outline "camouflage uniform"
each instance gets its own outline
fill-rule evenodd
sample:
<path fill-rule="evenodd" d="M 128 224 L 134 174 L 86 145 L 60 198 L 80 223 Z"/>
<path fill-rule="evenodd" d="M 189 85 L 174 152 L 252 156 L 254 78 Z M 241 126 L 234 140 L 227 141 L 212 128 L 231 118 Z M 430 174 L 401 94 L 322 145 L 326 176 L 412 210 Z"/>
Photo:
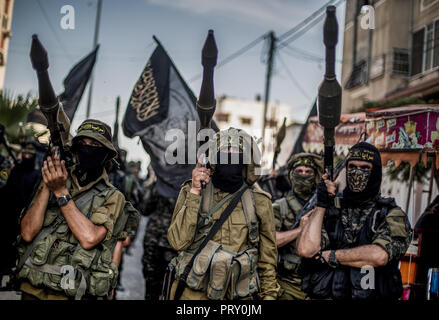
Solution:
<path fill-rule="evenodd" d="M 79 254 L 76 262 L 70 262 L 77 270 L 90 271 L 86 277 L 93 273 L 92 268 L 103 267 L 107 270 L 100 274 L 108 277 L 114 274 L 117 276 L 117 268 L 114 261 L 107 262 L 112 259 L 113 249 L 121 233 L 115 233 L 117 224 L 124 211 L 126 201 L 122 193 L 118 191 L 110 184 L 105 168 L 100 175 L 85 185 L 80 184 L 80 178 L 75 175 L 76 165 L 67 169 L 69 173 L 69 177 L 66 186 L 74 201 L 80 197 L 90 193 L 99 184 L 102 191 L 81 206 L 85 206 L 89 204 L 89 213 L 82 211 L 93 224 L 99 226 L 104 226 L 107 231 L 105 238 L 100 244 L 91 250 L 83 249 L 65 221 L 57 226 L 56 221 L 63 215 L 52 192 L 50 196 L 44 218 L 44 231 L 53 225 L 58 227 L 41 239 L 36 238 L 30 243 L 21 242 L 20 260 L 26 257 L 25 250 L 30 247 L 31 252 L 24 265 L 18 271 L 18 278 L 22 279 L 20 289 L 23 293 L 22 299 L 43 299 L 66 300 L 73 297 L 68 296 L 60 284 L 51 280 L 49 287 L 47 279 L 53 279 L 46 274 L 52 272 L 61 264 L 66 264 L 66 260 L 72 260 L 76 252 L 84 252 L 83 256 Z M 82 138 L 91 138 L 102 144 L 108 151 L 107 162 L 116 156 L 117 152 L 111 142 L 111 127 L 97 120 L 85 120 L 78 129 L 77 134 L 68 144 L 77 147 L 77 141 Z M 91 280 L 87 280 L 87 291 L 82 299 L 95 299 L 99 296 L 103 296 L 102 289 L 92 285 Z M 43 265 L 46 269 L 35 270 L 35 265 L 27 263 L 34 261 L 33 257 L 47 252 L 46 261 Z M 87 264 L 87 252 L 96 254 L 98 250 L 101 258 L 94 260 Z M 60 253 L 56 250 L 63 245 L 73 247 L 75 253 L 64 251 Z M 105 191 L 105 197 L 99 207 L 93 207 L 95 202 Z M 114 281 L 115 277 L 113 276 L 109 282 L 100 282 L 100 284 L 107 284 L 110 291 L 115 285 Z M 44 246 L 48 238 L 58 240 L 58 245 Z M 44 186 L 42 181 L 32 201 L 30 209 Z M 88 265 L 88 269 L 81 270 L 77 265 L 81 266 Z M 36 247 L 32 245 L 35 240 Z M 51 266 L 47 261 L 51 261 Z"/>
<path fill-rule="evenodd" d="M 316 182 L 320 179 L 323 169 L 322 158 L 314 154 L 306 153 L 299 153 L 290 158 L 287 165 L 288 171 L 288 175 L 291 185 L 295 187 L 292 194 L 273 203 L 273 209 L 277 232 L 284 232 L 290 230 L 296 221 L 296 217 L 306 203 L 305 199 L 301 199 L 296 193 L 303 194 L 298 190 L 304 185 L 296 182 L 293 173 L 294 168 L 301 166 L 306 166 L 314 169 L 314 178 Z M 301 269 L 301 258 L 298 254 L 296 246 L 297 238 L 278 249 L 279 253 L 278 273 L 277 278 L 281 288 L 279 300 L 302 300 L 306 298 L 306 294 L 301 289 L 302 280 Z"/>
<path fill-rule="evenodd" d="M 305 299 L 306 295 L 301 289 L 302 279 L 300 273 L 300 265 L 301 259 L 296 251 L 296 239 L 279 248 L 278 247 L 279 254 L 278 273 L 277 278 L 281 288 L 279 300 L 289 300 L 296 299 L 301 300 Z M 295 223 L 297 214 L 299 213 L 303 205 L 297 197 L 292 195 L 276 201 L 273 205 L 273 210 L 277 232 L 282 232 L 290 230 Z M 284 217 L 283 214 L 284 210 L 286 211 Z"/>
<path fill-rule="evenodd" d="M 403 212 L 401 208 L 397 207 L 389 211 L 384 221 L 376 228 L 372 243 L 381 247 L 389 254 L 389 262 L 397 261 L 403 257 L 409 247 L 410 241 L 411 227 L 407 215 Z M 341 210 L 341 219 L 344 229 L 345 236 L 348 243 L 352 243 L 356 242 L 360 231 L 364 225 L 367 219 L 374 209 L 376 201 L 371 200 L 363 204 L 361 208 L 350 208 Z M 322 250 L 328 248 L 329 244 L 329 237 L 323 225 L 322 227 L 322 237 L 321 244 Z"/>
<path fill-rule="evenodd" d="M 227 219 L 205 247 L 209 248 L 213 244 L 221 248 L 213 253 L 211 260 L 206 261 L 200 258 L 200 266 L 204 271 L 203 275 L 208 283 L 207 290 L 203 288 L 195 290 L 186 285 L 179 300 L 233 299 L 251 299 L 255 297 L 266 300 L 276 300 L 280 289 L 276 279 L 277 250 L 276 248 L 274 218 L 272 213 L 271 196 L 258 187 L 253 185 L 259 177 L 257 169 L 260 165 L 256 157 L 252 154 L 251 162 L 244 167 L 243 176 L 245 182 L 250 188 L 254 206 L 255 224 L 249 214 L 249 207 L 244 207 L 244 195 Z M 180 192 L 168 232 L 168 238 L 173 248 L 179 251 L 179 255 L 175 262 L 177 270 L 177 276 L 185 264 L 185 259 L 193 253 L 208 233 L 209 225 L 218 220 L 231 200 L 223 201 L 207 220 L 202 211 L 203 197 L 190 192 L 192 184 L 189 180 L 183 186 Z M 225 147 L 238 147 L 245 155 L 248 150 L 246 146 L 254 148 L 255 144 L 246 144 L 247 139 L 252 139 L 242 131 L 230 128 L 228 134 L 236 132 L 238 136 L 244 138 L 236 141 L 225 139 L 218 132 L 219 138 L 208 143 L 218 143 L 217 151 Z M 211 203 L 209 207 L 214 208 L 230 194 L 213 186 L 213 195 L 210 199 Z M 235 264 L 243 251 L 250 261 L 250 266 L 243 261 Z M 178 280 L 174 280 L 171 291 L 171 299 L 173 299 L 177 288 Z M 216 167 L 212 160 L 213 154 L 209 152 L 211 170 L 214 172 Z M 254 277 L 258 278 L 257 284 L 253 285 Z M 253 246 L 253 239 L 257 239 L 257 245 Z M 227 260 L 226 256 L 233 256 L 232 260 Z M 199 257 L 206 252 L 204 248 Z M 216 287 L 217 282 L 221 284 Z M 251 150 L 256 152 L 260 150 Z"/>
<path fill-rule="evenodd" d="M 153 186 L 152 194 L 146 206 L 145 211 L 149 214 L 149 218 L 145 232 L 143 246 L 144 251 L 142 259 L 143 271 L 145 282 L 145 300 L 158 300 L 161 293 L 163 280 L 168 263 L 178 254 L 170 247 L 167 237 L 167 232 L 170 225 L 175 204 L 175 199 L 167 199 L 158 195 L 155 186 Z"/>

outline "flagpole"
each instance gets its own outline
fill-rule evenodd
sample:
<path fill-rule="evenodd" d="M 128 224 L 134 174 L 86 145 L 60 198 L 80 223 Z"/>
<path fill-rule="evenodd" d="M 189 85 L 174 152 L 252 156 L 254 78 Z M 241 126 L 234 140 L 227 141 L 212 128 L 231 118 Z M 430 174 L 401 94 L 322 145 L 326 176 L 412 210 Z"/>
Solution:
<path fill-rule="evenodd" d="M 101 13 L 102 5 L 102 0 L 97 0 L 97 7 L 96 20 L 94 37 L 93 46 L 94 50 L 97 46 L 97 43 L 99 31 Z M 90 116 L 91 103 L 93 87 L 93 78 L 94 80 L 93 73 L 92 73 L 90 78 L 90 82 L 88 94 L 88 99 L 86 113 L 87 120 Z"/>

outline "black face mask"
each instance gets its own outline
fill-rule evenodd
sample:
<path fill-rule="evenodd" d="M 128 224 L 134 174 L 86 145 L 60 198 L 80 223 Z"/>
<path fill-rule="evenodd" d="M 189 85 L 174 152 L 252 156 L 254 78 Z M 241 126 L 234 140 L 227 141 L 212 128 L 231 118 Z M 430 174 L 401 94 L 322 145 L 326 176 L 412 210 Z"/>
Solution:
<path fill-rule="evenodd" d="M 212 176 L 212 182 L 215 187 L 225 192 L 232 193 L 236 192 L 244 183 L 243 175 L 242 173 L 244 166 L 242 159 L 242 154 L 239 155 L 239 164 L 231 164 L 231 154 L 228 154 L 228 164 L 221 164 L 219 160 L 220 160 L 220 153 L 218 153 L 218 160 L 214 172 Z"/>
<path fill-rule="evenodd" d="M 84 170 L 90 170 L 99 168 L 104 166 L 108 153 L 107 149 L 102 147 L 98 147 L 87 145 L 78 145 L 76 149 L 76 154 L 77 152 L 79 162 L 79 166 Z"/>
<path fill-rule="evenodd" d="M 35 167 L 35 156 L 33 156 L 29 158 L 23 157 L 20 164 L 20 167 L 25 170 L 33 170 Z"/>
<path fill-rule="evenodd" d="M 79 163 L 76 171 L 75 172 L 78 176 L 80 185 L 83 186 L 96 179 L 102 174 L 106 160 L 108 155 L 108 150 L 105 148 L 79 144 L 76 148 L 76 152 L 78 156 Z"/>

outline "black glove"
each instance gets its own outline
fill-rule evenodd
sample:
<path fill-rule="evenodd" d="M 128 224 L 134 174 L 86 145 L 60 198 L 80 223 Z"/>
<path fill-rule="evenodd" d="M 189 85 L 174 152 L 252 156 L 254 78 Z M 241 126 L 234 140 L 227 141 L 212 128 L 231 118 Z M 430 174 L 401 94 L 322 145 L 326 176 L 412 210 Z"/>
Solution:
<path fill-rule="evenodd" d="M 334 200 L 333 202 L 334 196 L 330 195 L 328 192 L 325 182 L 322 179 L 317 186 L 317 201 L 316 206 L 318 207 L 327 208 L 331 206 L 334 202 Z"/>

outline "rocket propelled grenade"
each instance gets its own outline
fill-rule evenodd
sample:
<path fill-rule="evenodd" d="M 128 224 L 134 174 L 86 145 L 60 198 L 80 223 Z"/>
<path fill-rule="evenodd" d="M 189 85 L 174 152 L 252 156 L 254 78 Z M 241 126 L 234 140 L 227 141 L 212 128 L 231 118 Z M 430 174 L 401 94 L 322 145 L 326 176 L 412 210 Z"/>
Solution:
<path fill-rule="evenodd" d="M 32 41 L 30 55 L 31 63 L 37 74 L 39 94 L 39 104 L 40 108 L 47 120 L 51 138 L 52 145 L 55 146 L 60 155 L 61 159 L 66 160 L 67 167 L 72 163 L 71 157 L 66 153 L 61 136 L 61 133 L 65 131 L 64 125 L 58 121 L 58 112 L 60 103 L 55 93 L 49 77 L 48 71 L 49 64 L 47 52 L 39 40 L 37 35 L 35 33 L 32 37 Z"/>
<path fill-rule="evenodd" d="M 338 40 L 338 25 L 336 17 L 336 10 L 335 6 L 328 6 L 326 12 L 326 16 L 323 33 L 324 37 L 324 42 L 326 49 L 326 69 L 324 79 L 319 88 L 318 99 L 319 122 L 324 128 L 324 159 L 325 167 L 328 171 L 330 179 L 333 180 L 333 154 L 335 142 L 335 127 L 340 123 L 341 105 L 341 87 L 336 78 L 335 71 L 335 59 L 336 47 Z"/>
<path fill-rule="evenodd" d="M 216 108 L 216 103 L 214 91 L 214 69 L 217 63 L 218 50 L 215 41 L 213 30 L 209 30 L 202 51 L 202 57 L 201 61 L 203 68 L 203 77 L 199 97 L 197 103 L 197 112 L 199 116 L 201 127 L 202 129 L 211 127 L 209 126 Z"/>

